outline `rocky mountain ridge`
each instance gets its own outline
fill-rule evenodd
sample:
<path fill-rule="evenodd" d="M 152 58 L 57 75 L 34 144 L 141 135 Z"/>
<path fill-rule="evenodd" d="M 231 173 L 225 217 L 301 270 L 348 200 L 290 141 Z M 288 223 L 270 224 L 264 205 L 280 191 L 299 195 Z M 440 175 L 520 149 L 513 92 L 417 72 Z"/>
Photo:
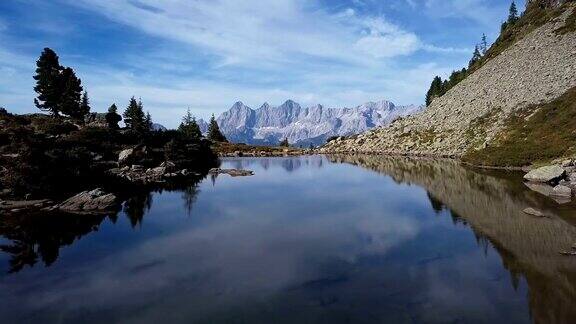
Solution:
<path fill-rule="evenodd" d="M 238 101 L 227 111 L 218 117 L 217 121 L 222 131 L 230 141 L 250 144 L 269 145 L 276 145 L 285 137 L 292 145 L 323 145 L 327 139 L 333 136 L 346 136 L 364 132 L 375 127 L 387 125 L 397 118 L 406 116 L 420 111 L 425 107 L 412 105 L 408 106 L 397 106 L 390 101 L 369 102 L 353 108 L 329 108 L 319 105 L 304 107 L 292 100 L 288 100 L 282 105 L 275 107 L 265 103 L 257 109 L 253 109 Z M 200 121 L 201 130 L 204 122 Z"/>
<path fill-rule="evenodd" d="M 415 115 L 398 120 L 387 127 L 378 128 L 357 136 L 342 138 L 332 141 L 322 148 L 322 152 L 357 152 L 420 155 L 461 157 L 471 150 L 480 150 L 494 144 L 507 124 L 507 119 L 515 113 L 528 107 L 552 102 L 576 86 L 576 32 L 558 32 L 566 29 L 567 24 L 573 24 L 575 3 L 565 3 L 560 13 L 507 48 L 500 54 L 489 60 L 481 67 L 441 97 L 435 99 L 427 109 Z"/>

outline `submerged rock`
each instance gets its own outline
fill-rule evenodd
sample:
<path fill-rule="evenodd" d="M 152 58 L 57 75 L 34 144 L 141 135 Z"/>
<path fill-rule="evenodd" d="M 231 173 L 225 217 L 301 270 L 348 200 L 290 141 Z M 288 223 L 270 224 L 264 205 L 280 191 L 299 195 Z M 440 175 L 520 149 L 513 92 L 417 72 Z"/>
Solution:
<path fill-rule="evenodd" d="M 547 184 L 543 183 L 534 183 L 528 182 L 524 185 L 533 191 L 546 196 L 551 196 L 553 189 L 553 187 Z"/>
<path fill-rule="evenodd" d="M 533 182 L 548 183 L 555 182 L 560 180 L 566 176 L 566 172 L 563 168 L 559 166 L 554 165 L 552 166 L 547 166 L 536 169 L 531 171 L 523 177 L 525 180 Z"/>
<path fill-rule="evenodd" d="M 77 212 L 82 213 L 96 213 L 110 211 L 117 207 L 117 199 L 115 195 L 110 193 L 107 193 L 98 188 L 90 191 L 84 191 L 72 197 L 55 207 L 60 210 L 75 213 Z"/>
<path fill-rule="evenodd" d="M 568 187 L 563 185 L 559 185 L 555 187 L 554 187 L 551 194 L 552 196 L 563 197 L 571 197 L 572 195 L 572 190 Z"/>
<path fill-rule="evenodd" d="M 540 211 L 533 208 L 527 208 L 523 210 L 524 213 L 530 215 L 538 217 L 546 217 L 544 213 Z"/>
<path fill-rule="evenodd" d="M 40 200 L 28 200 L 8 201 L 0 200 L 0 211 L 6 211 L 17 212 L 22 210 L 35 209 L 41 208 L 52 204 L 51 200 L 45 199 Z"/>
<path fill-rule="evenodd" d="M 215 174 L 227 174 L 233 177 L 242 176 L 250 176 L 254 175 L 254 172 L 250 170 L 230 169 L 226 169 L 214 168 L 209 171 L 209 172 Z"/>

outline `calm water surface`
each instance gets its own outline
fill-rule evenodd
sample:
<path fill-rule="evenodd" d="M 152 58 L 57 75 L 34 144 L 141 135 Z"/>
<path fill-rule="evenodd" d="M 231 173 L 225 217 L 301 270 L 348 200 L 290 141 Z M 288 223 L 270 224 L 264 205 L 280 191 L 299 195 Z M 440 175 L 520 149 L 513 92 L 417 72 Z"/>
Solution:
<path fill-rule="evenodd" d="M 254 169 L 254 177 L 233 178 L 226 175 L 207 178 L 185 190 L 141 193 L 126 202 L 122 212 L 107 217 L 69 216 L 43 216 L 0 219 L 0 322 L 7 323 L 456 323 L 576 323 L 576 259 L 559 255 L 560 250 L 569 250 L 576 241 L 575 205 L 560 205 L 525 188 L 517 174 L 479 172 L 464 168 L 454 162 L 359 156 L 316 156 L 289 158 L 246 158 L 223 160 L 223 167 Z M 526 206 L 545 210 L 551 218 L 535 218 L 521 213 Z"/>

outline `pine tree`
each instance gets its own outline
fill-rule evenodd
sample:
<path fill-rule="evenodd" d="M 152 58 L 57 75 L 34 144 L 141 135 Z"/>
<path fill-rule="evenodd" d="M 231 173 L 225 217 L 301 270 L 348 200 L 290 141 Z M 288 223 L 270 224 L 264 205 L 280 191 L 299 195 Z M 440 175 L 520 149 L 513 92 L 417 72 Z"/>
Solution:
<path fill-rule="evenodd" d="M 284 138 L 279 144 L 280 147 L 289 147 L 290 145 L 287 138 Z"/>
<path fill-rule="evenodd" d="M 116 105 L 112 104 L 109 108 L 107 113 L 105 116 L 106 121 L 110 129 L 119 129 L 119 125 L 118 124 L 122 119 L 122 117 L 117 113 L 118 109 Z"/>
<path fill-rule="evenodd" d="M 480 52 L 480 49 L 478 45 L 476 45 L 475 48 L 472 59 L 470 60 L 469 65 L 470 68 L 482 58 L 482 56 Z"/>
<path fill-rule="evenodd" d="M 143 105 L 141 101 L 138 102 L 134 97 L 132 97 L 128 106 L 124 112 L 123 115 L 126 124 L 128 128 L 132 130 L 140 133 L 145 132 L 146 124 L 146 118 L 143 109 Z"/>
<path fill-rule="evenodd" d="M 80 79 L 76 77 L 75 73 L 72 68 L 67 67 L 62 72 L 59 78 L 60 79 L 59 86 L 61 95 L 58 107 L 58 111 L 65 115 L 77 120 L 83 120 L 84 116 L 81 111 L 82 95 L 83 88 L 82 88 Z"/>
<path fill-rule="evenodd" d="M 48 111 L 55 116 L 59 116 L 59 105 L 61 101 L 61 97 L 60 74 L 63 68 L 59 63 L 59 59 L 56 53 L 51 48 L 45 48 L 37 62 L 36 74 L 34 78 L 36 85 L 33 90 L 39 95 L 34 100 L 36 107 L 42 110 Z"/>
<path fill-rule="evenodd" d="M 487 38 L 486 34 L 483 34 L 481 44 L 482 55 L 486 55 L 487 51 L 488 51 L 488 47 Z"/>
<path fill-rule="evenodd" d="M 515 24 L 519 18 L 518 13 L 517 7 L 514 1 L 512 1 L 509 11 L 509 15 L 507 23 L 508 26 Z"/>
<path fill-rule="evenodd" d="M 442 85 L 443 83 L 441 77 L 437 76 L 433 79 L 433 80 L 426 96 L 426 105 L 429 106 L 435 98 L 441 96 L 442 90 Z"/>
<path fill-rule="evenodd" d="M 145 131 L 149 131 L 153 130 L 153 123 L 152 118 L 149 112 L 147 112 L 146 115 L 144 122 L 145 127 Z"/>
<path fill-rule="evenodd" d="M 215 142 L 228 142 L 226 138 L 221 132 L 218 125 L 214 115 L 213 114 L 210 120 L 208 131 L 208 139 Z"/>
<path fill-rule="evenodd" d="M 184 136 L 186 138 L 192 140 L 199 140 L 203 137 L 199 126 L 195 119 L 192 115 L 189 108 L 186 114 L 182 119 L 182 121 L 178 129 Z"/>
<path fill-rule="evenodd" d="M 80 104 L 79 109 L 76 116 L 72 116 L 76 119 L 82 122 L 84 121 L 85 117 L 89 114 L 91 109 L 87 91 L 83 91 L 85 92 L 82 95 L 82 96 Z"/>

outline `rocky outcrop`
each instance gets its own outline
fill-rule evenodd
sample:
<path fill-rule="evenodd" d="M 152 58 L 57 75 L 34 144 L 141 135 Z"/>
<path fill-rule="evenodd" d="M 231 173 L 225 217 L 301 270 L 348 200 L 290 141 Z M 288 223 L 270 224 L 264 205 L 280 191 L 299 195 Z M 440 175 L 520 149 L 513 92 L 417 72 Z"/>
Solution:
<path fill-rule="evenodd" d="M 113 211 L 118 206 L 118 202 L 116 196 L 110 193 L 107 193 L 100 189 L 94 189 L 94 190 L 82 192 L 68 199 L 62 203 L 51 208 L 71 213 L 85 213 L 89 214 L 96 213 L 103 213 Z"/>
<path fill-rule="evenodd" d="M 551 102 L 576 86 L 576 33 L 559 33 L 555 31 L 564 26 L 576 4 L 571 4 L 567 10 L 557 18 L 536 29 L 489 61 L 441 97 L 435 99 L 429 107 L 421 113 L 398 120 L 387 127 L 375 129 L 358 136 L 328 143 L 323 149 L 324 152 L 354 152 L 446 156 L 460 157 L 470 149 L 486 147 L 503 128 L 507 117 L 512 113 L 531 105 Z"/>

